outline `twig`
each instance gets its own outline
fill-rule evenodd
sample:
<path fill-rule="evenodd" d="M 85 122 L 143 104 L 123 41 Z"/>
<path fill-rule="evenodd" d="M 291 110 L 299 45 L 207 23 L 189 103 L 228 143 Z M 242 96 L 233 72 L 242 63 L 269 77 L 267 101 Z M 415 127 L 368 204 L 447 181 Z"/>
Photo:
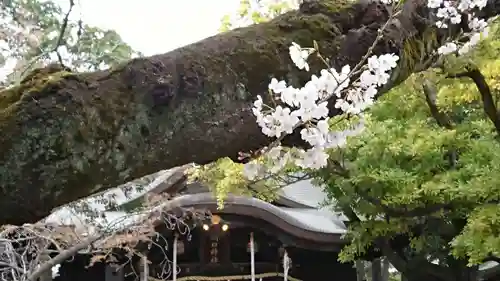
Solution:
<path fill-rule="evenodd" d="M 69 0 L 70 5 L 68 10 L 63 20 L 59 34 L 58 38 L 54 47 L 47 51 L 45 51 L 36 56 L 29 60 L 23 71 L 21 73 L 19 81 L 22 81 L 26 73 L 31 67 L 34 64 L 40 59 L 46 55 L 52 52 L 56 52 L 58 59 L 59 63 L 64 67 L 66 67 L 63 62 L 63 61 L 62 57 L 58 51 L 58 49 L 61 45 L 63 42 L 64 37 L 68 24 L 69 20 L 69 16 L 74 6 L 75 5 L 74 0 Z"/>
<path fill-rule="evenodd" d="M 55 46 L 53 51 L 55 51 L 58 57 L 59 63 L 63 66 L 65 66 L 63 62 L 62 58 L 59 52 L 58 51 L 59 46 L 63 43 L 64 35 L 69 21 L 69 17 L 72 10 L 74 6 L 75 5 L 74 0 L 69 0 L 70 5 L 68 10 L 66 14 L 65 15 L 61 28 L 58 39 L 56 42 L 56 46 Z"/>
<path fill-rule="evenodd" d="M 500 263 L 500 257 L 499 257 L 492 255 L 488 255 L 490 256 L 486 257 L 484 261 L 486 262 L 491 261 L 495 262 Z"/>
<path fill-rule="evenodd" d="M 425 95 L 426 101 L 432 115 L 438 124 L 438 125 L 447 129 L 453 129 L 453 127 L 450 118 L 444 113 L 439 110 L 436 103 L 437 95 L 437 90 L 435 86 L 430 81 L 426 79 L 423 83 L 423 91 Z"/>
<path fill-rule="evenodd" d="M 432 115 L 438 124 L 440 126 L 448 130 L 452 130 L 453 126 L 450 118 L 444 113 L 439 110 L 436 103 L 437 94 L 437 90 L 434 84 L 432 84 L 429 80 L 425 80 L 423 84 L 423 91 L 426 97 L 426 101 L 430 109 Z M 458 153 L 456 148 L 451 147 L 445 155 L 448 159 L 449 167 L 450 169 L 455 168 L 458 157 Z"/>
<path fill-rule="evenodd" d="M 498 111 L 489 86 L 480 70 L 476 66 L 468 65 L 465 72 L 449 75 L 446 77 L 453 78 L 468 77 L 472 79 L 476 86 L 482 98 L 483 106 L 484 111 L 493 124 L 495 128 L 498 135 L 500 136 L 500 115 Z"/>
<path fill-rule="evenodd" d="M 51 270 L 52 267 L 63 262 L 75 254 L 79 251 L 86 248 L 96 241 L 105 236 L 105 232 L 87 239 L 86 240 L 67 249 L 63 251 L 53 258 L 43 264 L 34 272 L 26 279 L 29 281 L 35 281 L 43 275 L 47 271 Z"/>
<path fill-rule="evenodd" d="M 163 250 L 164 246 L 157 244 L 153 239 L 159 236 L 154 227 L 158 223 L 164 224 L 168 229 L 190 237 L 191 226 L 184 222 L 185 217 L 194 220 L 199 220 L 204 214 L 194 210 L 184 212 L 180 215 L 171 211 L 179 209 L 172 201 L 166 202 L 156 202 L 158 204 L 143 212 L 137 212 L 129 214 L 98 228 L 98 232 L 87 238 L 80 240 L 80 236 L 76 233 L 68 232 L 68 228 L 63 226 L 55 227 L 45 224 L 40 224 L 17 226 L 3 226 L 0 230 L 0 279 L 24 281 L 35 281 L 55 266 L 62 263 L 83 250 L 94 255 L 91 263 L 104 259 L 112 254 L 113 249 L 121 248 L 133 255 L 138 255 L 137 245 L 143 242 L 153 244 Z M 53 251 L 46 249 L 61 240 L 66 245 L 65 249 L 60 248 L 54 258 L 42 261 L 41 257 L 47 255 Z M 138 215 L 132 222 L 122 225 L 123 219 Z M 171 263 L 165 252 L 165 266 Z"/>

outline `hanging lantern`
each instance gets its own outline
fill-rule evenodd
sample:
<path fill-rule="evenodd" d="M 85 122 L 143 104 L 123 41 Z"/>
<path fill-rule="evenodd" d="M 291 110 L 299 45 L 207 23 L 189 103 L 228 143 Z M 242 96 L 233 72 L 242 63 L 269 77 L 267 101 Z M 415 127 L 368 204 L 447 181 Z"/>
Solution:
<path fill-rule="evenodd" d="M 211 220 L 212 225 L 217 225 L 219 224 L 221 220 L 220 216 L 216 215 L 212 215 Z"/>

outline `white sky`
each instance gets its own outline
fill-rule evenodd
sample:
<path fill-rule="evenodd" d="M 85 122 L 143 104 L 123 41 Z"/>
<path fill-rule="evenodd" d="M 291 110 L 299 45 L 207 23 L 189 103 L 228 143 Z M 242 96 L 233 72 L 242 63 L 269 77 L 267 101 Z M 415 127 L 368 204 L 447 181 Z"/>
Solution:
<path fill-rule="evenodd" d="M 80 11 L 84 22 L 88 24 L 107 29 L 113 29 L 119 33 L 125 41 L 135 49 L 149 55 L 163 53 L 216 34 L 220 24 L 220 20 L 223 15 L 236 12 L 240 0 L 134 0 L 75 0 L 82 10 L 75 10 L 74 16 L 80 16 Z M 66 10 L 70 0 L 53 0 Z"/>
<path fill-rule="evenodd" d="M 75 20 L 81 19 L 87 24 L 106 29 L 112 29 L 118 32 L 124 41 L 131 45 L 133 49 L 141 52 L 147 56 L 167 52 L 174 49 L 200 40 L 215 34 L 220 26 L 220 20 L 224 15 L 235 13 L 239 5 L 240 0 L 120 0 L 75 0 L 76 5 L 72 11 L 71 18 Z M 0 68 L 0 80 L 10 74 L 16 64 L 15 60 L 8 59 L 5 65 Z M 63 12 L 67 11 L 69 4 L 69 0 L 52 0 L 63 8 Z"/>

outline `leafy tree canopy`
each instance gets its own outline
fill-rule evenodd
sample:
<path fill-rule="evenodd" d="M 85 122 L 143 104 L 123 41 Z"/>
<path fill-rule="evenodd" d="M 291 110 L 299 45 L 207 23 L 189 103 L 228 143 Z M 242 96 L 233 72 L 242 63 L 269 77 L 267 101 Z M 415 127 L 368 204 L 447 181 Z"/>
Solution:
<path fill-rule="evenodd" d="M 335 204 L 335 208 L 349 215 L 353 222 L 349 234 L 352 244 L 344 249 L 341 259 L 345 261 L 355 259 L 374 246 L 380 248 L 389 241 L 391 251 L 396 249 L 401 259 L 433 261 L 451 267 L 450 263 L 464 260 L 469 266 L 476 265 L 500 255 L 500 183 L 497 175 L 500 171 L 500 153 L 498 117 L 498 100 L 500 92 L 500 62 L 497 58 L 500 48 L 500 32 L 497 23 L 492 25 L 489 38 L 481 43 L 473 52 L 461 57 L 448 56 L 438 63 L 433 69 L 414 75 L 400 86 L 387 93 L 371 108 L 366 116 L 366 131 L 359 137 L 352 138 L 344 149 L 332 151 L 329 167 L 319 172 L 303 171 L 325 187 Z M 208 183 L 220 199 L 228 193 L 247 189 L 249 182 L 238 181 L 245 168 L 227 159 L 223 159 L 199 170 L 195 175 Z M 343 130 L 353 122 L 338 117 L 331 120 L 331 126 Z M 267 186 L 279 184 L 283 175 L 275 175 L 266 179 Z M 262 191 L 262 183 L 250 183 L 250 191 Z M 395 241 L 401 241 L 401 236 L 405 236 L 405 243 L 394 246 Z M 241 18 L 249 17 L 251 13 L 243 9 L 245 13 L 240 14 Z M 297 173 L 297 169 L 285 169 L 283 173 Z M 489 91 L 493 102 L 487 100 L 485 91 Z M 260 16 L 256 21 L 268 19 Z"/>
<path fill-rule="evenodd" d="M 240 4 L 238 10 L 233 14 L 225 15 L 221 20 L 221 27 L 218 29 L 222 32 L 239 27 L 251 24 L 266 22 L 274 17 L 290 10 L 298 7 L 300 0 L 240 0 Z"/>
<path fill-rule="evenodd" d="M 448 57 L 439 68 L 413 76 L 401 86 L 388 93 L 375 104 L 367 115 L 365 132 L 358 138 L 352 138 L 345 149 L 333 155 L 331 167 L 317 174 L 341 209 L 353 209 L 362 222 L 354 224 L 351 234 L 354 243 L 344 251 L 343 259 L 352 259 L 356 253 L 361 252 L 380 237 L 395 237 L 406 232 L 410 237 L 412 250 L 443 261 L 450 252 L 460 257 L 468 257 L 470 264 L 478 264 L 492 256 L 500 256 L 500 208 L 499 204 L 500 180 L 496 175 L 500 172 L 500 155 L 499 132 L 485 112 L 486 102 L 471 77 L 456 78 L 457 74 L 477 70 L 489 86 L 494 102 L 493 107 L 498 108 L 500 73 L 500 61 L 496 58 L 500 48 L 500 34 L 498 25 L 494 25 L 488 38 L 470 55 L 460 58 Z M 448 125 L 440 125 L 436 117 L 432 115 L 427 95 L 433 95 L 434 90 L 436 95 L 435 105 L 442 119 L 447 119 Z"/>
<path fill-rule="evenodd" d="M 2 78 L 3 85 L 8 85 L 23 78 L 32 70 L 54 62 L 62 63 L 73 70 L 81 72 L 107 68 L 132 57 L 141 55 L 124 42 L 114 30 L 105 30 L 85 24 L 81 19 L 75 21 L 70 19 L 75 18 L 73 10 L 76 6 L 73 0 L 69 1 L 69 10 L 63 11 L 61 7 L 52 1 L 22 0 L 11 0 L 0 2 L 0 28 L 2 32 L 0 38 L 0 66 L 14 69 L 9 74 Z"/>

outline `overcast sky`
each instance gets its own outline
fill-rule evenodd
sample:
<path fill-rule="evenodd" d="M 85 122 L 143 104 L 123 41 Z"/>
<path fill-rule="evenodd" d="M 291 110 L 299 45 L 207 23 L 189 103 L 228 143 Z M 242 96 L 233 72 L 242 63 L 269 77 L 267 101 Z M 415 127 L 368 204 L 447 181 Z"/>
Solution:
<path fill-rule="evenodd" d="M 79 17 L 80 13 L 85 23 L 103 28 L 116 30 L 129 45 L 147 55 L 162 53 L 216 34 L 220 24 L 220 20 L 223 15 L 230 13 L 234 13 L 239 5 L 240 0 L 143 0 L 139 1 L 125 0 L 120 1 L 112 0 L 77 0 L 76 2 L 82 10 L 75 10 L 74 16 Z M 70 0 L 54 0 L 66 10 Z"/>
<path fill-rule="evenodd" d="M 82 18 L 85 23 L 105 29 L 112 29 L 118 32 L 126 42 L 136 50 L 148 55 L 164 53 L 174 49 L 200 40 L 215 34 L 220 26 L 220 20 L 223 15 L 234 13 L 239 5 L 240 0 L 142 0 L 138 1 L 126 0 L 75 0 L 76 5 L 70 17 L 75 20 Z M 10 73 L 16 64 L 15 60 L 8 59 L 5 65 L 0 68 L 0 80 Z M 52 0 L 61 6 L 65 12 L 69 6 L 69 0 Z"/>

